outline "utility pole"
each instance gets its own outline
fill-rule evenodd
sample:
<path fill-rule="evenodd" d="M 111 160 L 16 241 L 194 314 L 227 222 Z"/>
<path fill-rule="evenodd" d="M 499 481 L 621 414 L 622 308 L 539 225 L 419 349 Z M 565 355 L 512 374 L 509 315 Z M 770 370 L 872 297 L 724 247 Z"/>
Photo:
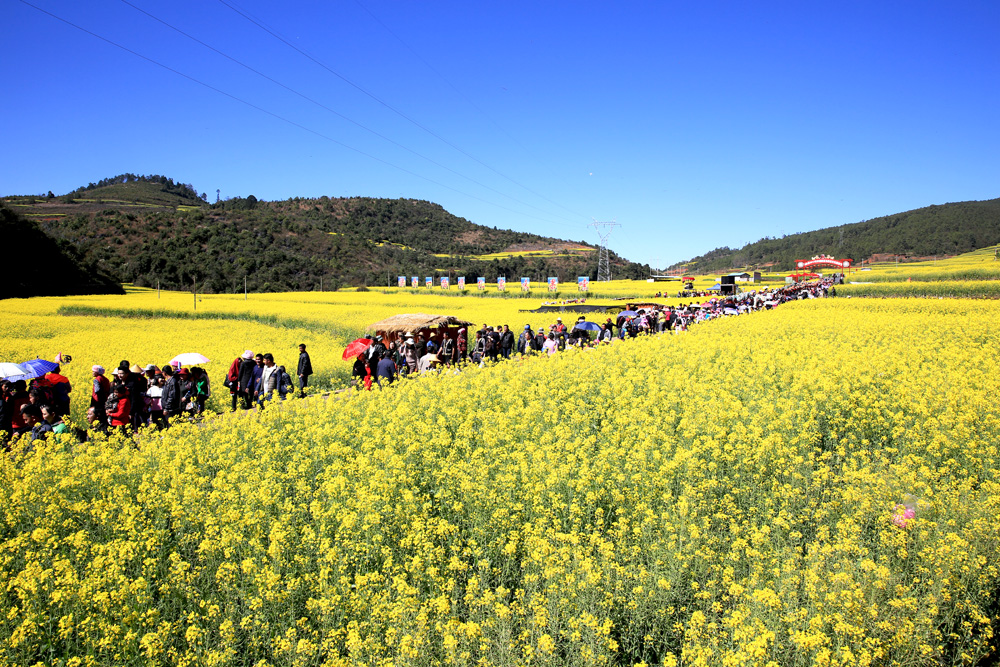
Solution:
<path fill-rule="evenodd" d="M 160 282 L 161 281 L 157 280 L 157 297 L 159 300 L 160 296 Z"/>
<path fill-rule="evenodd" d="M 247 276 L 245 275 L 244 283 L 245 301 L 247 300 Z"/>
<path fill-rule="evenodd" d="M 197 308 L 196 284 L 196 281 L 197 280 L 193 279 L 193 292 L 194 306 L 194 310 L 198 309 Z"/>
<path fill-rule="evenodd" d="M 607 222 L 600 222 L 595 219 L 590 226 L 595 228 L 601 240 L 597 280 L 598 282 L 611 280 L 609 256 L 607 245 L 608 238 L 615 227 L 620 227 L 621 225 L 615 221 Z"/>

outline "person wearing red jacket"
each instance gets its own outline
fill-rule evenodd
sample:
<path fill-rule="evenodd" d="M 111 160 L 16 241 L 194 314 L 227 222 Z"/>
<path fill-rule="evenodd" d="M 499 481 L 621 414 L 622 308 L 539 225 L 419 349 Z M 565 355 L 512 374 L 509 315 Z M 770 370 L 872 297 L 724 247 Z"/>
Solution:
<path fill-rule="evenodd" d="M 26 384 L 24 380 L 17 380 L 12 385 L 12 392 L 8 399 L 8 409 L 11 416 L 12 435 L 19 435 L 30 431 L 30 427 L 26 426 L 20 409 L 25 405 L 31 403 L 26 388 Z"/>
<path fill-rule="evenodd" d="M 109 381 L 105 376 L 105 370 L 103 366 L 95 365 L 92 368 L 93 379 L 91 400 L 90 405 L 95 411 L 95 415 L 102 423 L 106 424 L 106 413 L 105 404 L 111 392 L 111 385 Z"/>
<path fill-rule="evenodd" d="M 117 405 L 114 411 L 108 414 L 110 425 L 123 430 L 125 426 L 131 423 L 131 407 L 129 398 L 127 397 L 128 391 L 126 385 L 116 385 L 114 389 L 117 400 Z"/>
<path fill-rule="evenodd" d="M 69 379 L 62 375 L 60 366 L 57 366 L 43 377 L 51 384 L 54 403 L 54 407 L 60 416 L 65 416 L 69 414 L 70 408 L 70 394 L 72 390 Z"/>

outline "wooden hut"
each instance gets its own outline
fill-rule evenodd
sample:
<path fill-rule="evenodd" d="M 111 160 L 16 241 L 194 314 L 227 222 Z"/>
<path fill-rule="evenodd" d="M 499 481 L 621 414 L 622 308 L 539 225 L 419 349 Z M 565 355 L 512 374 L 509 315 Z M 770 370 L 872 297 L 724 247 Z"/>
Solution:
<path fill-rule="evenodd" d="M 395 315 L 370 325 L 365 330 L 370 333 L 383 335 L 385 344 L 401 339 L 407 334 L 414 336 L 421 332 L 426 340 L 434 339 L 439 341 L 442 335 L 456 340 L 459 329 L 471 327 L 473 323 L 465 321 L 453 316 L 414 313 Z"/>

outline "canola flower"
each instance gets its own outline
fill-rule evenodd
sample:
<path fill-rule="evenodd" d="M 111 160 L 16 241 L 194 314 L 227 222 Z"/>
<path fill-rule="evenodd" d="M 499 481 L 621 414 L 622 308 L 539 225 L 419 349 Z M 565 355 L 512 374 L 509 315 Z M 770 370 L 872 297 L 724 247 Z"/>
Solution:
<path fill-rule="evenodd" d="M 0 664 L 465 665 L 971 665 L 992 652 L 999 582 L 1000 426 L 999 306 L 991 302 L 824 299 L 786 304 L 775 310 L 720 320 L 671 335 L 422 377 L 385 391 L 291 405 L 250 418 L 187 424 L 131 442 L 55 439 L 0 463 Z M 907 492 L 923 501 L 903 531 L 890 519 Z"/>

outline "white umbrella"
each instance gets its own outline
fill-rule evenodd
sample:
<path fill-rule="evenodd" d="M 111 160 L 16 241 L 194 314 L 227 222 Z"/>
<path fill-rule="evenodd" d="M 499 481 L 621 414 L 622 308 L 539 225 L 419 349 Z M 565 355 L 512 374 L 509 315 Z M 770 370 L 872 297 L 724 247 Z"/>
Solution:
<path fill-rule="evenodd" d="M 198 353 L 191 352 L 179 354 L 169 361 L 173 365 L 189 365 L 205 363 L 210 361 L 208 358 Z"/>
<path fill-rule="evenodd" d="M 10 362 L 0 362 L 0 378 L 9 379 L 13 381 L 20 379 L 28 379 L 28 372 L 21 366 L 18 364 Z"/>

